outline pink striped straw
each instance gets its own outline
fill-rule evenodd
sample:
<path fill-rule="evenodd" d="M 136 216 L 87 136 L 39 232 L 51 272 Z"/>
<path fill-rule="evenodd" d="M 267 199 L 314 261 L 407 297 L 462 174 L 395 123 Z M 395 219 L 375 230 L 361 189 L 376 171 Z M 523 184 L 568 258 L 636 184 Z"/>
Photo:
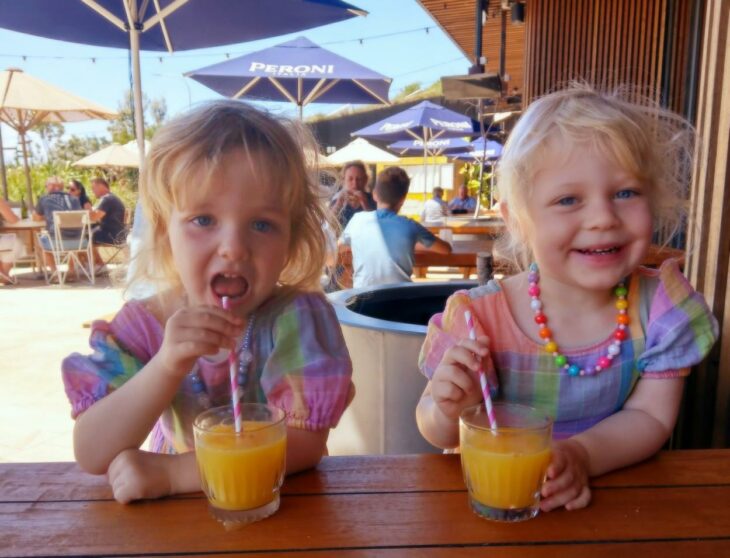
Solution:
<path fill-rule="evenodd" d="M 235 349 L 235 348 L 229 352 L 228 360 L 229 366 L 229 372 L 231 392 L 231 400 L 234 417 L 235 431 L 236 433 L 240 433 L 242 429 L 241 408 L 239 389 L 237 380 L 238 366 L 238 360 Z M 226 310 L 230 310 L 230 299 L 226 296 L 222 296 L 222 307 Z"/>
<path fill-rule="evenodd" d="M 498 427 L 489 390 L 486 374 L 482 366 L 479 370 L 479 376 L 482 393 L 483 393 L 484 403 L 491 429 L 495 429 Z M 469 339 L 476 340 L 476 331 L 471 312 L 467 309 L 464 313 L 466 324 L 469 331 Z"/>

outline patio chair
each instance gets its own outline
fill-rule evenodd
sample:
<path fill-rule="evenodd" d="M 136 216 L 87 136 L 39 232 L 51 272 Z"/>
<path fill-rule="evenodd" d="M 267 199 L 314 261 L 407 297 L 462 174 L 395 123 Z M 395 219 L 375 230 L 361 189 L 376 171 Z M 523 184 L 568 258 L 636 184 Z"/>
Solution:
<path fill-rule="evenodd" d="M 94 243 L 95 252 L 98 264 L 96 270 L 97 275 L 108 271 L 109 264 L 114 264 L 124 266 L 129 263 L 130 255 L 130 248 L 127 240 L 131 227 L 130 211 L 125 207 L 124 220 L 124 235 L 125 241 L 113 244 L 99 243 Z"/>
<path fill-rule="evenodd" d="M 57 211 L 53 213 L 54 223 L 54 235 L 52 236 L 46 231 L 39 233 L 38 240 L 43 252 L 52 254 L 55 268 L 50 274 L 44 264 L 43 269 L 46 283 L 50 284 L 56 277 L 60 284 L 64 285 L 69 272 L 72 266 L 78 279 L 80 270 L 93 285 L 95 282 L 95 275 L 90 214 L 88 210 L 72 210 L 70 211 Z M 72 238 L 64 238 L 63 231 L 77 231 L 80 236 Z"/>

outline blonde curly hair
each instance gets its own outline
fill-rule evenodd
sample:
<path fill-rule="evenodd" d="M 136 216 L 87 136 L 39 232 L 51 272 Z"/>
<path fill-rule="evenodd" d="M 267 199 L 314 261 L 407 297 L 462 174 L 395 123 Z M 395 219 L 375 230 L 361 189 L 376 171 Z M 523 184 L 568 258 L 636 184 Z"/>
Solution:
<path fill-rule="evenodd" d="M 628 87 L 621 87 L 609 92 L 600 91 L 586 84 L 574 83 L 566 88 L 546 95 L 532 102 L 510 134 L 497 168 L 499 200 L 506 204 L 509 215 L 509 234 L 502 239 L 500 249 L 519 269 L 524 269 L 532 259 L 530 247 L 526 244 L 526 226 L 530 223 L 526 208 L 535 175 L 548 164 L 555 164 L 569 156 L 575 145 L 589 146 L 602 154 L 647 186 L 656 240 L 667 243 L 682 227 L 687 204 L 687 194 L 691 173 L 695 131 L 684 118 L 661 107 L 655 102 Z"/>
<path fill-rule="evenodd" d="M 322 226 L 333 221 L 325 203 L 330 193 L 320 182 L 317 144 L 303 124 L 278 117 L 239 101 L 222 100 L 206 103 L 166 123 L 155 134 L 140 177 L 140 201 L 147 221 L 128 283 L 128 291 L 140 284 L 151 284 L 160 292 L 169 289 L 182 289 L 182 282 L 174 264 L 167 232 L 172 210 L 185 205 L 189 200 L 210 195 L 211 178 L 224 156 L 232 150 L 244 150 L 253 173 L 268 178 L 265 182 L 279 189 L 281 202 L 288 208 L 291 221 L 290 242 L 287 260 L 278 282 L 287 291 L 320 291 L 320 279 L 325 262 L 327 240 Z"/>

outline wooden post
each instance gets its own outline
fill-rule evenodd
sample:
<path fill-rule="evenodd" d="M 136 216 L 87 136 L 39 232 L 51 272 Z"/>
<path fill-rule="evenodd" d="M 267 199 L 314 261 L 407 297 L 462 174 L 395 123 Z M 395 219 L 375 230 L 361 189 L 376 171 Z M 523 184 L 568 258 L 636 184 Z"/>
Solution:
<path fill-rule="evenodd" d="M 730 286 L 728 282 L 728 269 L 730 256 L 730 155 L 728 131 L 730 127 L 730 45 L 730 2 L 707 2 L 705 8 L 703 47 L 701 59 L 697 129 L 699 135 L 691 194 L 691 208 L 688 236 L 687 274 L 692 284 L 703 293 L 720 324 L 721 337 L 706 361 L 695 369 L 688 382 L 684 411 L 681 419 L 680 444 L 695 447 L 715 446 L 720 447 L 730 445 Z"/>

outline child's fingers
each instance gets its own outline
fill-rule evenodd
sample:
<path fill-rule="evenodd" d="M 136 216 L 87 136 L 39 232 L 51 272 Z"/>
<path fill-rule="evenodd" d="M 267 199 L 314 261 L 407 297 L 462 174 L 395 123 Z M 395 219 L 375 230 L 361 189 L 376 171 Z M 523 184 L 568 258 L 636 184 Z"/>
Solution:
<path fill-rule="evenodd" d="M 586 507 L 590 503 L 592 495 L 591 491 L 589 486 L 585 485 L 580 492 L 577 498 L 572 501 L 565 504 L 566 510 L 573 510 L 580 509 Z"/>
<path fill-rule="evenodd" d="M 485 347 L 480 347 L 475 341 L 469 340 L 463 340 L 457 345 L 449 349 L 445 355 L 445 360 L 447 364 L 459 364 L 475 372 L 479 371 L 482 365 L 482 359 L 488 352 Z"/>
<path fill-rule="evenodd" d="M 452 382 L 446 381 L 435 383 L 432 390 L 432 396 L 434 400 L 438 402 L 451 401 L 458 401 L 465 395 L 462 389 Z"/>
<path fill-rule="evenodd" d="M 585 507 L 590 501 L 590 488 L 586 485 L 581 485 L 575 484 L 570 486 L 566 489 L 541 500 L 540 505 L 541 510 L 546 512 L 564 506 L 568 509 L 577 509 L 581 507 Z"/>
<path fill-rule="evenodd" d="M 553 447 L 552 458 L 546 473 L 548 479 L 554 479 L 560 475 L 567 466 L 567 459 L 564 453 L 556 448 Z"/>
<path fill-rule="evenodd" d="M 548 477 L 548 478 L 543 485 L 541 493 L 544 497 L 549 497 L 557 493 L 567 490 L 571 485 L 576 484 L 576 478 L 571 469 L 564 469 L 561 474 L 556 477 Z"/>
<path fill-rule="evenodd" d="M 235 332 L 240 332 L 243 325 L 243 319 L 237 316 L 231 312 L 223 309 L 211 306 L 199 307 L 190 310 L 191 314 L 188 321 L 189 325 L 196 325 L 206 328 L 220 331 Z"/>
<path fill-rule="evenodd" d="M 184 345 L 203 345 L 215 347 L 215 351 L 222 347 L 231 348 L 235 345 L 236 340 L 235 336 L 218 331 L 196 327 L 183 327 L 178 332 L 176 336 L 177 343 Z"/>

